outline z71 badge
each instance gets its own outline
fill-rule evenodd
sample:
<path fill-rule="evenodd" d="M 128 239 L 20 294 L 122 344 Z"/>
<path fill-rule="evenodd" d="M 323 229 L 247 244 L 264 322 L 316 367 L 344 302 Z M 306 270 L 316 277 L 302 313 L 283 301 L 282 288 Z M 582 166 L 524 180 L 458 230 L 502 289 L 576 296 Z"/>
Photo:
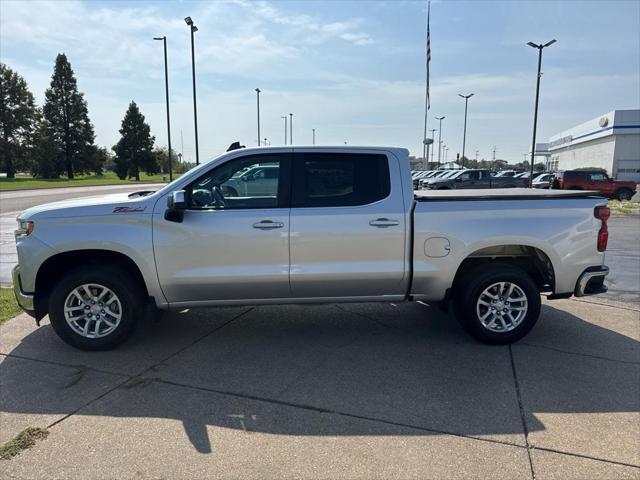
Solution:
<path fill-rule="evenodd" d="M 137 212 L 141 212 L 143 211 L 147 208 L 143 206 L 136 207 L 120 206 L 116 207 L 114 207 L 113 212 L 114 213 L 124 213 Z"/>

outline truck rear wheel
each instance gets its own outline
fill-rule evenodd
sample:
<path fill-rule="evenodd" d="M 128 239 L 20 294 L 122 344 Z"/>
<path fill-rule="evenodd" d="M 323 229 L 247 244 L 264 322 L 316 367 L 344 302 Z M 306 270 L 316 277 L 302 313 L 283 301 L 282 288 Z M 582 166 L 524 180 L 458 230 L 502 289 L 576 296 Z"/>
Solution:
<path fill-rule="evenodd" d="M 116 347 L 125 341 L 132 333 L 136 323 L 143 311 L 140 299 L 144 297 L 139 287 L 117 268 L 100 265 L 94 265 L 76 269 L 67 273 L 55 287 L 49 298 L 49 316 L 52 327 L 59 337 L 70 345 L 83 350 L 108 350 Z"/>
<path fill-rule="evenodd" d="M 454 294 L 454 310 L 458 320 L 468 333 L 480 341 L 489 344 L 508 344 L 518 341 L 530 331 L 538 320 L 541 303 L 539 290 L 533 280 L 525 271 L 507 264 L 493 265 L 485 264 L 471 271 L 459 281 Z"/>
<path fill-rule="evenodd" d="M 615 196 L 617 200 L 622 201 L 627 201 L 631 199 L 634 193 L 630 190 L 625 188 L 622 188 L 617 191 Z"/>

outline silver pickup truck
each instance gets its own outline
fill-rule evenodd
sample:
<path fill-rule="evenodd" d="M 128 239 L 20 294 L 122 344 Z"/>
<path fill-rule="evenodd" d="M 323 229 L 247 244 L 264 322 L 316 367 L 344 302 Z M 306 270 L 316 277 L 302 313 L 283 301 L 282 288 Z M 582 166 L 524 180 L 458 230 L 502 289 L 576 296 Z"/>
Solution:
<path fill-rule="evenodd" d="M 16 235 L 19 264 L 13 271 L 14 289 L 20 305 L 39 322 L 47 313 L 57 335 L 73 346 L 87 350 L 114 348 L 130 335 L 137 321 L 151 308 L 159 309 L 252 304 L 422 301 L 451 308 L 465 329 L 480 341 L 499 345 L 519 340 L 535 325 L 540 313 L 540 292 L 548 292 L 551 299 L 602 293 L 608 269 L 604 264 L 609 211 L 606 199 L 584 191 L 559 191 L 516 189 L 432 191 L 413 192 L 407 150 L 398 148 L 348 147 L 267 147 L 234 150 L 194 169 L 158 191 L 78 199 L 37 206 L 19 214 Z M 260 186 L 243 184 L 261 180 Z"/>

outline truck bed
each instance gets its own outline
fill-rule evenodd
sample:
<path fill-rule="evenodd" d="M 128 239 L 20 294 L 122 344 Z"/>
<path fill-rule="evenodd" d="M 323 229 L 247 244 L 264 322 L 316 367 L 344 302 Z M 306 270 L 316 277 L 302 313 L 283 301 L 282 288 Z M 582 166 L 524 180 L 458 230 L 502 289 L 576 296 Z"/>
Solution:
<path fill-rule="evenodd" d="M 599 192 L 594 191 L 576 190 L 528 189 L 530 188 L 505 188 L 501 189 L 462 189 L 440 190 L 426 190 L 414 191 L 414 197 L 417 202 L 434 201 L 467 200 L 524 200 L 547 199 L 597 198 L 602 197 Z"/>

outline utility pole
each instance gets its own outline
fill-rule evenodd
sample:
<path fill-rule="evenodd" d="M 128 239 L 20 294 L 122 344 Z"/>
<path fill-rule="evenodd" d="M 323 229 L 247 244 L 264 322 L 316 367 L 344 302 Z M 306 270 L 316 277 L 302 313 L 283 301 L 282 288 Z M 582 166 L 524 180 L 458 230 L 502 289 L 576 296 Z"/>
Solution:
<path fill-rule="evenodd" d="M 293 113 L 291 113 L 289 114 L 290 118 L 289 131 L 289 136 L 290 144 L 293 145 L 293 128 L 292 123 Z"/>
<path fill-rule="evenodd" d="M 432 146 L 431 151 L 431 164 L 433 164 L 434 158 L 434 149 Z M 432 134 L 431 136 L 432 140 L 435 140 L 435 131 L 437 131 L 437 129 L 431 129 Z"/>
<path fill-rule="evenodd" d="M 541 71 L 542 53 L 543 49 L 551 45 L 557 41 L 553 39 L 545 44 L 536 44 L 532 42 L 528 42 L 528 45 L 534 48 L 538 49 L 538 60 L 537 79 L 535 101 L 534 116 L 533 135 L 531 153 L 530 178 L 529 187 L 533 188 L 534 161 L 535 151 L 537 123 L 539 98 Z"/>
<path fill-rule="evenodd" d="M 312 130 L 312 144 L 315 145 L 315 139 L 316 141 L 315 134 L 316 131 L 314 127 Z"/>
<path fill-rule="evenodd" d="M 255 89 L 257 96 L 257 132 L 258 146 L 260 146 L 260 117 L 260 96 L 261 90 L 258 88 Z"/>
<path fill-rule="evenodd" d="M 439 145 L 438 152 L 438 169 L 441 165 L 441 153 L 442 147 L 441 149 L 442 143 L 441 137 L 442 127 L 442 120 L 445 119 L 445 115 L 441 117 L 433 117 L 437 120 L 439 120 L 439 142 L 438 147 Z"/>
<path fill-rule="evenodd" d="M 285 115 L 286 116 L 281 116 L 281 119 L 284 119 L 284 143 L 286 146 L 287 142 L 287 116 Z"/>
<path fill-rule="evenodd" d="M 200 164 L 199 163 L 198 130 L 197 123 L 197 114 L 196 91 L 195 57 L 194 48 L 194 33 L 198 31 L 198 29 L 190 17 L 186 17 L 185 20 L 186 24 L 190 27 L 191 47 L 192 67 L 192 84 L 193 94 L 194 116 L 195 144 L 196 161 L 196 165 Z"/>
<path fill-rule="evenodd" d="M 163 40 L 164 56 L 165 84 L 166 108 L 167 125 L 168 145 L 168 159 L 169 179 L 170 183 L 173 179 L 172 166 L 172 151 L 171 142 L 170 119 L 169 91 L 168 82 L 167 50 L 167 49 L 166 36 L 161 37 L 154 37 L 154 40 Z"/>
<path fill-rule="evenodd" d="M 459 94 L 459 96 L 465 100 L 465 108 L 464 125 L 463 136 L 462 157 L 462 162 L 464 167 L 465 156 L 466 136 L 467 115 L 468 99 L 472 97 L 475 93 L 470 93 L 472 94 L 466 95 Z"/>

